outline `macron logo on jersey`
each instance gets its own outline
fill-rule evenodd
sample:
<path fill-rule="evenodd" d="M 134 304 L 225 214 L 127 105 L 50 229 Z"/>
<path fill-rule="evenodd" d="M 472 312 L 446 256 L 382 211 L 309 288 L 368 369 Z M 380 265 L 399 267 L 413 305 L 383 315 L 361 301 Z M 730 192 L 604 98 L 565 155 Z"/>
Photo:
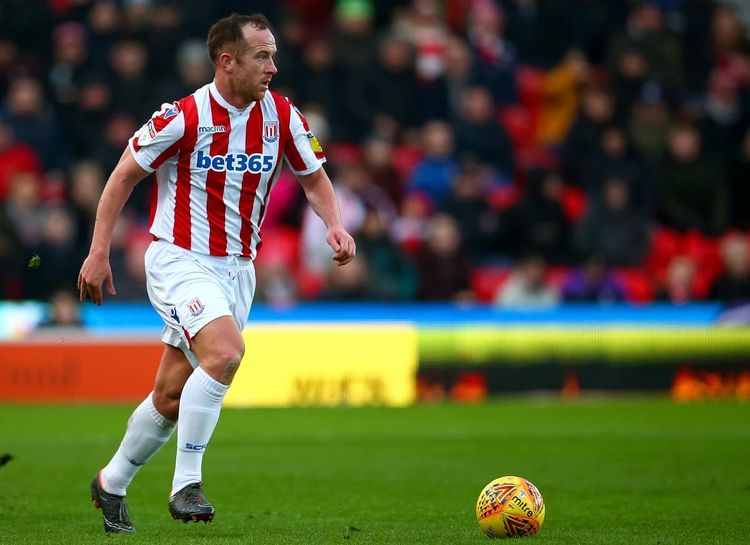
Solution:
<path fill-rule="evenodd" d="M 249 155 L 241 153 L 210 156 L 201 150 L 197 152 L 195 165 L 197 169 L 220 171 L 232 171 L 258 173 L 272 171 L 274 160 L 274 155 L 254 154 Z"/>
<path fill-rule="evenodd" d="M 226 133 L 226 127 L 222 125 L 218 126 L 202 126 L 198 128 L 198 132 L 202 134 Z"/>

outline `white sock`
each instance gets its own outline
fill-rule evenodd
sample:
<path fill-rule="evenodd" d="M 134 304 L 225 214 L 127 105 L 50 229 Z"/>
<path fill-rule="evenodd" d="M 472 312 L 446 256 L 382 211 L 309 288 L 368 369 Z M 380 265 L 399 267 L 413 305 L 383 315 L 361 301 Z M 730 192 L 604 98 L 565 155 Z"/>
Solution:
<path fill-rule="evenodd" d="M 102 483 L 105 490 L 112 494 L 125 496 L 128 486 L 138 471 L 170 438 L 175 428 L 175 422 L 167 419 L 156 410 L 152 400 L 153 391 L 135 410 L 129 419 L 126 433 L 117 451 L 106 467 L 102 469 L 101 474 Z"/>
<path fill-rule="evenodd" d="M 196 483 L 202 481 L 202 459 L 207 445 L 218 421 L 223 399 L 229 387 L 215 380 L 198 366 L 188 379 L 184 387 L 181 397 L 178 420 L 176 465 L 172 489 L 172 494 L 180 490 L 190 483 Z"/>

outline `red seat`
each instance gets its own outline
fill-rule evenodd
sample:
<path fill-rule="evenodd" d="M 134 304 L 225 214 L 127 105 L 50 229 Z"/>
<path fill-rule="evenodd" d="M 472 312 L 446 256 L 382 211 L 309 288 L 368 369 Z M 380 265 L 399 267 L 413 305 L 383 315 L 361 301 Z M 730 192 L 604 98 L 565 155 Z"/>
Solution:
<path fill-rule="evenodd" d="M 621 268 L 616 271 L 616 276 L 622 283 L 625 289 L 626 296 L 629 301 L 637 303 L 644 303 L 652 301 L 654 296 L 652 281 L 648 273 L 640 269 L 630 268 Z"/>
<path fill-rule="evenodd" d="M 510 273 L 510 268 L 499 266 L 493 266 L 491 267 L 480 267 L 473 269 L 471 277 L 471 285 L 474 293 L 478 301 L 483 302 L 493 302 L 497 292 L 508 277 Z"/>
<path fill-rule="evenodd" d="M 256 267 L 261 267 L 272 264 L 284 264 L 291 271 L 295 271 L 299 265 L 300 251 L 300 236 L 298 232 L 292 229 L 286 228 L 276 228 L 263 233 L 262 239 L 263 243 L 259 249 L 255 261 Z"/>
<path fill-rule="evenodd" d="M 503 107 L 499 109 L 499 120 L 508 133 L 513 145 L 514 150 L 517 155 L 523 150 L 533 147 L 535 139 L 536 129 L 535 119 L 530 114 L 528 110 L 522 106 L 518 105 Z"/>
<path fill-rule="evenodd" d="M 516 69 L 515 74 L 516 85 L 518 92 L 520 103 L 524 105 L 527 109 L 535 110 L 540 108 L 543 96 L 544 88 L 545 75 L 543 71 L 537 68 L 529 66 L 521 66 Z"/>
<path fill-rule="evenodd" d="M 568 186 L 564 186 L 561 198 L 561 204 L 564 212 L 569 221 L 574 222 L 578 222 L 585 212 L 587 205 L 587 198 L 584 192 L 579 188 Z"/>
<path fill-rule="evenodd" d="M 650 251 L 645 260 L 646 268 L 656 276 L 662 278 L 669 264 L 673 258 L 680 253 L 682 246 L 679 233 L 667 228 L 659 227 L 654 230 L 652 234 Z"/>

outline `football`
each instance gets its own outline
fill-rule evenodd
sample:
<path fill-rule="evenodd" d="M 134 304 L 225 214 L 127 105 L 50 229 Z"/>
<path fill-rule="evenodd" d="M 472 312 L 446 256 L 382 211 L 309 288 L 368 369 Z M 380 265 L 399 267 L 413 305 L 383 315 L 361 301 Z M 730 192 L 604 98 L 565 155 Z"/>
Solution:
<path fill-rule="evenodd" d="M 545 505 L 541 494 L 534 484 L 524 478 L 516 476 L 503 476 L 492 481 L 484 487 L 479 496 L 476 507 L 477 520 L 484 533 L 490 538 L 532 536 L 538 532 L 545 518 Z"/>

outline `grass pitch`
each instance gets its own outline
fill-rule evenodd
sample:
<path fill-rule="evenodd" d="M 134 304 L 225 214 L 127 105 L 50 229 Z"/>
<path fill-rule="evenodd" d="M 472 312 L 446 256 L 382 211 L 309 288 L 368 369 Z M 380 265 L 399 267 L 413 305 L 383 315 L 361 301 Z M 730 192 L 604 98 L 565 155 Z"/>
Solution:
<path fill-rule="evenodd" d="M 167 514 L 167 499 L 174 458 L 174 438 L 137 477 L 129 492 L 131 512 L 138 533 L 104 537 L 100 515 L 88 500 L 89 479 L 115 450 L 132 407 L 0 406 L 0 454 L 10 452 L 15 458 L 0 470 L 0 544 L 130 543 L 263 544 L 487 544 L 474 519 L 474 505 L 480 489 L 493 478 L 507 474 L 523 475 L 538 486 L 547 504 L 547 520 L 532 544 L 625 544 L 676 545 L 748 543 L 750 532 L 750 404 L 727 403 L 678 405 L 666 400 L 593 400 L 569 403 L 514 398 L 478 406 L 419 406 L 407 409 L 341 409 L 225 410 L 203 463 L 206 492 L 217 508 L 217 519 L 210 525 L 175 522 Z"/>

